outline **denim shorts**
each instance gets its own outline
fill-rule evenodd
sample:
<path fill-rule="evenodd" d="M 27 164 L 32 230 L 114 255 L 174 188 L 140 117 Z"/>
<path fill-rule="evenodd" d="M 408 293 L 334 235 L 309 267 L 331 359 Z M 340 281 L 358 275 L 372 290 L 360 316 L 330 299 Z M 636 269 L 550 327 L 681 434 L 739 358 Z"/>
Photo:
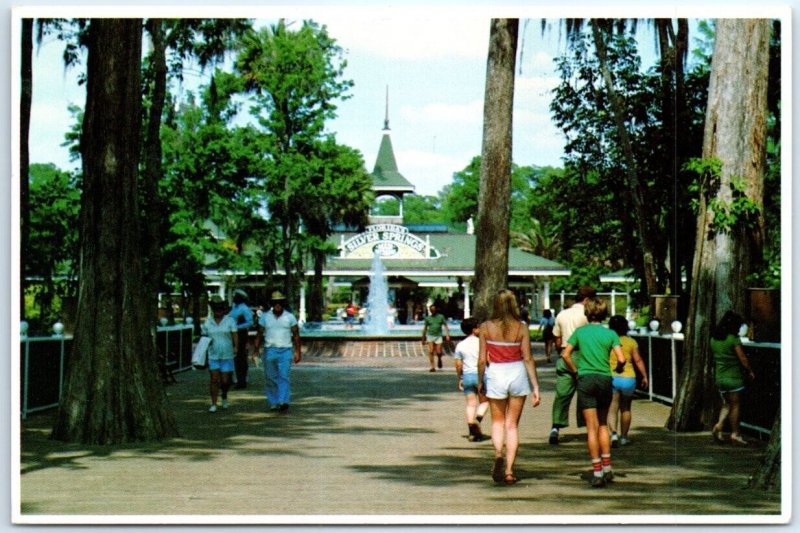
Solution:
<path fill-rule="evenodd" d="M 208 365 L 209 371 L 234 372 L 234 361 L 231 359 L 208 359 Z"/>
<path fill-rule="evenodd" d="M 478 373 L 463 373 L 462 378 L 463 390 L 464 394 L 478 394 Z M 484 390 L 486 389 L 485 384 L 485 378 L 484 381 Z"/>
<path fill-rule="evenodd" d="M 636 377 L 629 377 L 613 376 L 612 381 L 612 389 L 615 394 L 618 390 L 623 397 L 631 397 L 634 395 L 636 388 Z"/>

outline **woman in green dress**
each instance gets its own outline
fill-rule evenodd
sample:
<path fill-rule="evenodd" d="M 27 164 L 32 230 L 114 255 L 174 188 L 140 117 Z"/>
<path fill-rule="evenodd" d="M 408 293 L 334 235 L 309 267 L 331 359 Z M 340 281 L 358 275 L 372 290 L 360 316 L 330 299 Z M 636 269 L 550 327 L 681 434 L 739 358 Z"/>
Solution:
<path fill-rule="evenodd" d="M 715 366 L 715 381 L 721 395 L 723 403 L 717 423 L 712 429 L 712 437 L 718 442 L 725 442 L 722 436 L 723 426 L 727 418 L 731 428 L 730 442 L 735 445 L 747 445 L 747 441 L 743 439 L 739 432 L 741 396 L 745 388 L 745 379 L 753 380 L 755 376 L 747 358 L 744 353 L 738 333 L 744 321 L 742 317 L 733 311 L 727 311 L 717 325 L 712 330 L 711 348 Z"/>

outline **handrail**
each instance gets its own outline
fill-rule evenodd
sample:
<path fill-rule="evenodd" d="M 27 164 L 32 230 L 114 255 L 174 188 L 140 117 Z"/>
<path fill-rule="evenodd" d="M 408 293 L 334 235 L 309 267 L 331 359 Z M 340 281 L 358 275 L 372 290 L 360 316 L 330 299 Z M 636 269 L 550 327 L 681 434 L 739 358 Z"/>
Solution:
<path fill-rule="evenodd" d="M 646 352 L 648 379 L 648 388 L 644 390 L 637 387 L 637 391 L 651 400 L 657 400 L 672 405 L 677 394 L 678 378 L 681 369 L 684 338 L 682 334 L 669 334 L 629 332 L 629 336 L 637 340 L 641 352 Z M 753 396 L 758 400 L 742 406 L 741 426 L 761 434 L 769 435 L 771 431 L 771 422 L 769 414 L 777 411 L 780 400 L 780 356 L 773 365 L 763 362 L 763 358 L 751 357 L 751 364 L 761 367 L 761 372 L 756 371 L 757 379 L 744 394 Z M 748 356 L 753 356 L 755 351 L 781 351 L 781 343 L 755 342 L 743 339 L 742 346 Z M 775 383 L 766 383 L 770 374 L 777 374 L 778 378 Z M 669 351 L 662 347 L 664 342 L 669 342 Z M 748 409 L 751 404 L 758 404 L 758 409 Z M 763 420 L 760 424 L 752 419 L 759 417 Z M 758 375 L 767 376 L 759 382 Z M 669 356 L 668 366 L 663 360 Z M 657 365 L 662 372 L 654 371 Z"/>
<path fill-rule="evenodd" d="M 73 335 L 32 336 L 24 336 L 20 338 L 21 347 L 20 352 L 20 410 L 23 421 L 31 413 L 56 407 L 62 395 L 67 361 L 67 355 L 73 340 Z M 160 354 L 173 372 L 185 371 L 193 368 L 191 363 L 193 324 L 179 324 L 172 326 L 159 326 L 155 328 L 157 345 Z M 44 343 L 58 343 L 57 349 L 49 349 Z"/>

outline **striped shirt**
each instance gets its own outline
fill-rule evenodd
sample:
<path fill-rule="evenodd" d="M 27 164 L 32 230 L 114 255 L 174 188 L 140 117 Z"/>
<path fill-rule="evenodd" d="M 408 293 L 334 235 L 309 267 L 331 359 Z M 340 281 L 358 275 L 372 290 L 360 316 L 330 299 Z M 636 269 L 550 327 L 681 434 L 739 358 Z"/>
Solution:
<path fill-rule="evenodd" d="M 512 342 L 491 340 L 487 339 L 486 342 L 487 355 L 490 363 L 506 363 L 522 361 L 521 341 L 516 341 Z"/>

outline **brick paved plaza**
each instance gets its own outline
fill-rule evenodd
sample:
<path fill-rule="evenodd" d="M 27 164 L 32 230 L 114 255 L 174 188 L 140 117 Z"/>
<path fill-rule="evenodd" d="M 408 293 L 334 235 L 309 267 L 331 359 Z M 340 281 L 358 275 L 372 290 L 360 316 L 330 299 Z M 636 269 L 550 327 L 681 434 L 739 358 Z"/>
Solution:
<path fill-rule="evenodd" d="M 540 408 L 526 407 L 521 420 L 521 446 L 516 468 L 520 483 L 510 487 L 495 485 L 490 478 L 492 442 L 467 442 L 462 395 L 456 388 L 456 376 L 448 355 L 443 372 L 428 373 L 427 357 L 309 357 L 293 369 L 294 397 L 289 415 L 268 414 L 261 391 L 263 380 L 260 369 L 252 369 L 252 385 L 244 391 L 231 391 L 231 408 L 214 414 L 207 413 L 207 373 L 201 370 L 178 374 L 178 383 L 167 387 L 183 436 L 162 443 L 105 447 L 66 445 L 48 440 L 51 413 L 38 414 L 25 421 L 22 428 L 20 492 L 21 520 L 36 523 L 105 520 L 124 522 L 380 523 L 384 522 L 465 524 L 509 522 L 536 523 L 591 522 L 779 522 L 781 510 L 780 495 L 745 489 L 748 478 L 757 464 L 764 444 L 743 448 L 712 444 L 706 433 L 674 434 L 663 428 L 670 408 L 640 399 L 634 402 L 633 444 L 613 451 L 616 482 L 604 489 L 592 490 L 582 478 L 590 471 L 582 432 L 573 427 L 565 429 L 559 447 L 547 444 L 554 384 L 553 365 L 538 364 L 544 394 Z M 490 420 L 483 420 L 483 430 L 488 433 Z"/>

